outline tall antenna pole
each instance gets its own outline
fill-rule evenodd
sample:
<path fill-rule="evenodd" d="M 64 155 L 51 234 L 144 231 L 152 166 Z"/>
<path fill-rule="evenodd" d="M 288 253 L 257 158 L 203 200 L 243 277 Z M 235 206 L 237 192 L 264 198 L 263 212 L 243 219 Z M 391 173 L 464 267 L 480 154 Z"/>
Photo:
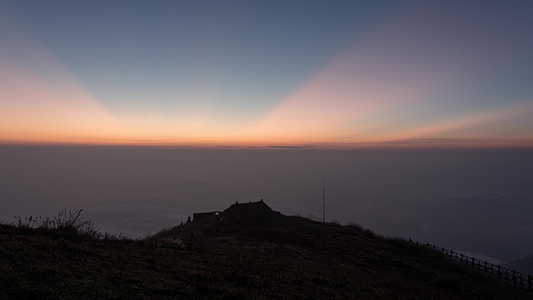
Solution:
<path fill-rule="evenodd" d="M 323 223 L 325 223 L 325 180 L 323 180 Z"/>

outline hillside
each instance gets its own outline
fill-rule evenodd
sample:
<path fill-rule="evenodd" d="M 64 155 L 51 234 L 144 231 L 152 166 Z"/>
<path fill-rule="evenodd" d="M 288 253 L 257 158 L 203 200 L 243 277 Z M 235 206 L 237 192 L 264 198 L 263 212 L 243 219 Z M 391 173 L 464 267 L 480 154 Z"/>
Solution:
<path fill-rule="evenodd" d="M 517 270 L 517 271 L 529 274 L 533 274 L 533 255 L 528 256 L 521 259 L 512 261 L 508 263 L 507 264 L 508 267 Z"/>
<path fill-rule="evenodd" d="M 262 299 L 283 298 L 346 299 L 528 299 L 532 294 L 497 281 L 487 275 L 472 270 L 467 266 L 455 262 L 438 252 L 427 249 L 401 239 L 384 238 L 360 227 L 321 223 L 299 217 L 290 217 L 271 210 L 264 202 L 235 204 L 222 212 L 195 215 L 194 221 L 168 229 L 142 241 L 134 241 L 101 236 L 97 238 L 64 231 L 44 230 L 4 224 L 0 228 L 0 299 L 34 298 L 45 299 L 77 298 L 82 299 Z"/>

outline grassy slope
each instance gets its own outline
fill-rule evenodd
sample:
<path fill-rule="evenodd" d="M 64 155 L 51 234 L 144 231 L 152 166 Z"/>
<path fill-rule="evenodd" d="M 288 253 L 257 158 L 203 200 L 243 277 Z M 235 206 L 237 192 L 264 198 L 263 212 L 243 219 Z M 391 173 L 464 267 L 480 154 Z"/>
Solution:
<path fill-rule="evenodd" d="M 247 299 L 252 298 L 347 298 L 482 299 L 524 299 L 531 297 L 531 293 L 513 288 L 450 260 L 439 253 L 422 248 L 399 239 L 387 239 L 360 228 L 319 223 L 297 217 L 287 217 L 277 213 L 264 211 L 260 208 L 249 214 L 236 210 L 228 210 L 219 216 L 163 231 L 146 241 L 98 240 L 73 236 L 64 236 L 4 225 L 0 226 L 0 298 L 37 298 L 41 299 L 76 298 L 138 299 L 171 298 L 183 299 L 204 298 Z M 20 240 L 12 240 L 12 236 L 21 236 Z"/>

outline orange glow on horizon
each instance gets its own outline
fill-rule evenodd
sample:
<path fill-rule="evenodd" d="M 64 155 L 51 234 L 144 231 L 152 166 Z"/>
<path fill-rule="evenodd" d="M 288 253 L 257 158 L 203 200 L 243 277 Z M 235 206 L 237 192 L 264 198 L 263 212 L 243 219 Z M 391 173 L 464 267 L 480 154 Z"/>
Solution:
<path fill-rule="evenodd" d="M 452 135 L 456 138 L 460 138 L 462 134 L 457 132 L 462 130 L 482 125 L 486 125 L 494 122 L 510 120 L 521 117 L 527 117 L 533 113 L 533 105 L 529 104 L 517 107 L 470 115 L 452 120 L 448 120 L 427 125 L 423 127 L 418 127 L 405 130 L 387 132 L 383 132 L 380 134 L 376 134 L 370 137 L 361 137 L 374 142 L 378 142 L 427 138 L 449 138 L 446 134 L 456 132 Z M 505 138 L 500 140 L 506 140 Z"/>
<path fill-rule="evenodd" d="M 480 56 L 474 43 L 485 45 L 492 44 L 489 40 L 464 41 L 462 45 L 447 45 L 445 39 L 441 40 L 430 30 L 420 30 L 422 25 L 439 27 L 440 24 L 448 22 L 446 16 L 430 11 L 419 13 L 404 13 L 387 20 L 354 43 L 283 101 L 253 129 L 266 136 L 291 137 L 300 138 L 322 142 L 354 142 L 354 138 L 344 138 L 348 136 L 358 136 L 357 142 L 376 142 L 396 139 L 402 136 L 416 136 L 440 130 L 436 128 L 414 128 L 410 134 L 377 132 L 374 136 L 368 136 L 367 132 L 373 129 L 373 122 L 375 118 L 408 104 L 422 102 L 446 88 L 458 84 L 462 84 L 504 61 L 507 48 L 497 49 L 485 56 Z M 477 30 L 469 27 L 465 25 L 465 30 Z"/>
<path fill-rule="evenodd" d="M 238 127 L 229 122 L 219 123 L 210 119 L 209 107 L 202 107 L 205 111 L 186 112 L 179 115 L 166 115 L 161 112 L 112 113 L 94 96 L 57 60 L 23 30 L 16 31 L 18 35 L 13 39 L 31 60 L 32 70 L 22 62 L 0 56 L 0 143 L 7 144 L 108 145 L 124 145 L 214 147 L 288 147 L 349 148 L 382 147 L 511 147 L 532 146 L 533 136 L 513 136 L 507 139 L 497 135 L 475 136 L 470 129 L 533 114 L 531 105 L 463 116 L 459 118 L 424 123 L 410 128 L 407 124 L 380 123 L 379 119 L 382 115 L 411 104 L 420 102 L 447 87 L 471 77 L 475 66 L 486 64 L 485 60 L 498 61 L 497 55 L 474 59 L 466 54 L 470 61 L 447 59 L 435 59 L 431 55 L 440 57 L 444 50 L 439 49 L 420 62 L 411 58 L 418 53 L 425 53 L 409 33 L 417 23 L 410 23 L 410 16 L 404 15 L 383 24 L 347 49 L 301 86 L 256 124 Z M 4 19 L 2 25 L 19 26 Z"/>
<path fill-rule="evenodd" d="M 86 136 L 97 135 L 101 132 L 115 133 L 120 129 L 120 125 L 106 109 L 85 90 L 67 77 L 54 78 L 61 83 L 55 86 L 36 76 L 24 70 L 0 61 L 0 80 L 6 85 L 0 92 L 0 102 L 2 106 L 0 113 L 0 133 L 3 140 L 55 140 L 70 136 Z"/>

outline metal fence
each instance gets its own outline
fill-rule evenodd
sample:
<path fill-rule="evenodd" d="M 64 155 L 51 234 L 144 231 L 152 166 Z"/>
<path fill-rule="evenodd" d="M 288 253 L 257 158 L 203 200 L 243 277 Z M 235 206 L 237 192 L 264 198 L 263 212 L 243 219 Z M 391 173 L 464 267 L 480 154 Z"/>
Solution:
<path fill-rule="evenodd" d="M 427 243 L 428 244 L 419 244 L 424 247 L 444 253 L 454 260 L 470 265 L 474 269 L 476 269 L 492 275 L 502 281 L 504 281 L 521 288 L 531 291 L 533 291 L 533 279 L 531 275 L 518 272 L 514 270 L 490 263 L 450 250 Z"/>

